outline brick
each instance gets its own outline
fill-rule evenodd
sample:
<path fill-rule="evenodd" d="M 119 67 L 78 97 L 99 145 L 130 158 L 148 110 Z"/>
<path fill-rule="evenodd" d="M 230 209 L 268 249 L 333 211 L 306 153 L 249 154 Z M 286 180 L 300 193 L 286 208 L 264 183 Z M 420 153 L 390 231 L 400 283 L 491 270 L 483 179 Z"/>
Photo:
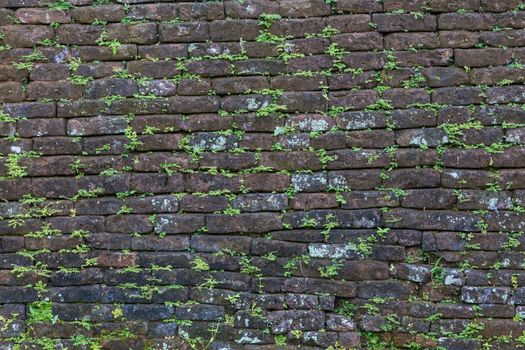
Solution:
<path fill-rule="evenodd" d="M 287 91 L 295 90 L 298 91 L 319 90 L 320 86 L 325 85 L 326 79 L 323 77 L 318 76 L 314 77 L 304 77 L 282 76 L 277 76 L 271 78 L 271 84 L 273 88 L 280 89 Z"/>
<path fill-rule="evenodd" d="M 30 74 L 30 80 L 66 80 L 69 76 L 69 70 L 67 66 L 60 64 L 37 64 L 33 69 Z"/>
<path fill-rule="evenodd" d="M 461 9 L 470 10 L 479 10 L 481 5 L 480 0 L 456 0 L 452 1 L 438 0 L 430 0 L 428 5 L 433 11 L 442 12 L 450 12 L 457 11 Z"/>
<path fill-rule="evenodd" d="M 346 145 L 349 147 L 361 147 L 365 148 L 384 147 L 388 147 L 394 145 L 395 141 L 394 133 L 390 131 L 384 130 L 362 130 L 358 131 L 354 131 L 348 132 Z M 340 148 L 335 144 L 331 144 L 333 148 Z M 315 148 L 316 146 L 314 143 L 313 145 Z"/>
<path fill-rule="evenodd" d="M 146 251 L 150 250 L 157 251 L 176 251 L 185 250 L 189 248 L 189 238 L 182 236 L 171 236 L 160 238 L 156 236 L 149 235 L 135 238 L 132 238 L 131 245 L 132 249 L 135 250 Z"/>
<path fill-rule="evenodd" d="M 138 53 L 141 58 L 157 58 L 161 59 L 183 57 L 187 57 L 187 44 L 164 44 L 162 45 L 142 45 L 138 47 Z"/>
<path fill-rule="evenodd" d="M 361 112 L 345 112 L 338 115 L 337 120 L 337 125 L 345 129 L 349 130 L 353 130 L 373 128 L 385 128 L 387 121 L 387 117 L 386 113 L 380 112 Z"/>
<path fill-rule="evenodd" d="M 360 13 L 381 12 L 382 8 L 381 4 L 376 2 L 371 2 L 364 0 L 343 0 L 337 2 L 337 10 L 345 12 L 356 13 Z"/>
<path fill-rule="evenodd" d="M 136 20 L 140 20 L 167 21 L 177 17 L 177 5 L 169 3 L 165 4 L 159 3 L 161 4 L 144 4 L 132 6 L 128 14 L 129 17 Z"/>
<path fill-rule="evenodd" d="M 366 14 L 358 14 L 354 15 L 340 15 L 333 17 L 326 17 L 326 24 L 338 30 L 343 33 L 360 32 L 365 32 L 370 30 L 369 24 L 371 21 L 371 16 Z"/>
<path fill-rule="evenodd" d="M 116 79 L 104 79 L 92 81 L 85 89 L 83 95 L 85 98 L 94 99 L 105 97 L 105 96 L 116 95 L 127 97 L 137 93 L 138 89 L 136 84 L 133 80 L 123 79 L 118 78 Z"/>
<path fill-rule="evenodd" d="M 204 225 L 204 217 L 200 215 L 183 214 L 173 215 L 158 215 L 155 226 L 155 232 L 158 233 L 176 234 L 181 233 L 192 233 L 196 231 Z"/>
<path fill-rule="evenodd" d="M 358 297 L 363 298 L 367 298 L 381 297 L 392 298 L 407 299 L 415 290 L 414 285 L 406 283 L 394 281 L 366 281 L 358 284 Z"/>
<path fill-rule="evenodd" d="M 203 61 L 189 62 L 186 66 L 189 73 L 198 75 L 202 77 L 210 77 L 223 76 L 228 75 L 231 69 L 227 61 L 220 60 L 201 60 Z M 191 83 L 193 80 L 187 80 L 186 83 Z"/>
<path fill-rule="evenodd" d="M 219 94 L 241 93 L 245 93 L 251 90 L 261 90 L 267 88 L 269 88 L 269 84 L 266 78 L 262 77 L 257 77 L 253 77 L 237 78 L 218 78 L 213 80 L 212 82 L 214 90 Z"/>
<path fill-rule="evenodd" d="M 229 19 L 231 20 L 217 21 L 210 22 L 210 37 L 214 42 L 229 41 L 234 41 L 242 38 L 247 41 L 252 41 L 256 39 L 259 34 L 259 26 L 257 21 L 253 20 L 237 20 Z"/>
<path fill-rule="evenodd" d="M 159 34 L 161 42 L 173 42 L 177 43 L 194 42 L 202 42 L 207 40 L 209 35 L 209 31 L 208 24 L 204 22 L 194 23 L 189 22 L 187 23 L 182 23 L 174 25 L 168 24 L 161 24 L 159 27 Z"/>
<path fill-rule="evenodd" d="M 298 210 L 322 209 L 331 208 L 335 208 L 339 206 L 335 195 L 327 193 L 297 193 L 291 202 L 291 208 Z"/>
<path fill-rule="evenodd" d="M 373 14 L 372 17 L 373 22 L 377 25 L 377 30 L 380 32 L 393 32 L 416 31 L 436 31 L 436 17 L 431 15 L 424 15 L 421 17 L 416 18 L 410 14 L 401 14 L 397 15 L 387 14 Z"/>
<path fill-rule="evenodd" d="M 411 67 L 415 65 L 420 66 L 448 66 L 454 54 L 452 49 L 437 49 L 435 50 L 431 50 L 415 52 L 405 51 L 397 53 L 397 60 L 398 64 L 402 67 Z"/>
<path fill-rule="evenodd" d="M 78 186 L 74 178 L 38 178 L 33 180 L 33 191 L 35 195 L 43 196 L 47 198 L 58 198 L 61 196 L 73 197 L 77 192 Z"/>
<path fill-rule="evenodd" d="M 358 209 L 363 208 L 386 207 L 392 207 L 397 206 L 399 202 L 394 195 L 386 192 L 372 191 L 352 191 L 343 193 L 343 195 L 346 203 L 342 203 L 341 207 L 345 209 Z"/>
<path fill-rule="evenodd" d="M 2 103 L 19 102 L 23 100 L 26 94 L 23 92 L 21 84 L 16 82 L 4 82 L 0 84 L 0 89 L 4 92 L 0 98 L 0 102 Z"/>
<path fill-rule="evenodd" d="M 286 92 L 277 99 L 277 103 L 286 106 L 287 111 L 307 112 L 311 112 L 324 111 L 326 107 L 326 103 L 321 93 L 317 92 Z"/>
<path fill-rule="evenodd" d="M 491 288 L 483 287 L 463 287 L 461 297 L 462 301 L 467 303 L 484 304 L 506 304 L 510 297 L 510 288 L 498 287 Z"/>
<path fill-rule="evenodd" d="M 125 118 L 116 116 L 98 116 L 100 117 L 87 118 L 69 119 L 67 125 L 67 131 L 69 135 L 77 136 L 104 134 L 115 134 L 124 133 L 127 126 L 127 122 Z"/>
<path fill-rule="evenodd" d="M 6 25 L 13 24 L 12 16 L 14 16 L 14 11 L 6 8 L 2 8 L 0 11 L 0 25 L 4 26 Z"/>
<path fill-rule="evenodd" d="M 489 46 L 496 47 L 500 47 L 505 46 L 510 47 L 523 46 L 525 42 L 525 32 L 516 30 L 509 30 L 504 32 L 484 32 L 480 34 L 480 39 Z"/>
<path fill-rule="evenodd" d="M 463 48 L 473 48 L 477 44 L 478 40 L 478 35 L 476 32 L 462 31 L 441 31 L 439 39 L 440 41 L 440 46 L 445 47 L 462 49 Z"/>
<path fill-rule="evenodd" d="M 36 81 L 30 83 L 28 87 L 27 94 L 29 100 L 33 100 L 44 99 L 44 98 L 57 100 L 62 99 L 76 99 L 80 98 L 82 93 L 81 88 L 77 85 L 71 82 L 67 81 Z"/>
<path fill-rule="evenodd" d="M 411 0 L 407 1 L 397 0 L 385 0 L 383 3 L 384 11 L 393 11 L 398 10 L 411 11 L 415 12 L 423 10 L 426 6 L 426 2 L 423 0 Z"/>
<path fill-rule="evenodd" d="M 389 101 L 396 108 L 405 108 L 410 107 L 415 104 L 423 104 L 430 103 L 430 98 L 429 94 L 425 91 L 421 89 L 409 89 L 393 88 L 395 89 L 390 89 L 384 92 L 383 96 L 385 100 Z"/>
<path fill-rule="evenodd" d="M 32 137 L 65 135 L 65 119 L 51 119 L 47 118 L 39 119 L 35 118 L 35 119 L 22 120 L 17 123 L 17 126 L 21 137 Z"/>
<path fill-rule="evenodd" d="M 209 233 L 259 233 L 273 230 L 277 230 L 281 228 L 281 221 L 279 215 L 271 213 L 257 213 L 255 214 L 241 214 L 233 216 L 221 215 L 208 215 L 206 219 L 206 225 Z"/>
<path fill-rule="evenodd" d="M 224 7 L 223 3 L 182 3 L 178 5 L 178 9 L 180 18 L 184 21 L 191 20 L 209 20 L 224 19 Z"/>
<path fill-rule="evenodd" d="M 325 2 L 321 0 L 301 0 L 297 1 L 289 0 L 284 0 L 280 2 L 280 12 L 283 16 L 290 17 L 312 17 L 329 15 L 331 11 L 330 5 Z"/>
<path fill-rule="evenodd" d="M 339 189 L 364 190 L 373 189 L 381 185 L 380 173 L 376 170 L 341 170 L 339 171 L 334 171 L 329 173 L 328 183 L 331 188 Z"/>
<path fill-rule="evenodd" d="M 369 106 L 373 104 L 377 101 L 378 97 L 376 92 L 372 90 L 362 90 L 364 91 L 348 92 L 336 92 L 330 93 L 330 102 L 332 106 L 339 107 L 344 107 L 353 110 L 364 109 Z"/>
<path fill-rule="evenodd" d="M 178 211 L 179 207 L 179 200 L 175 196 L 169 195 L 159 195 L 155 196 L 149 196 L 144 198 L 140 197 L 133 197 L 127 198 L 125 202 L 127 207 L 131 208 L 134 213 L 155 213 L 170 212 L 174 212 Z"/>
<path fill-rule="evenodd" d="M 492 30 L 492 29 L 496 23 L 496 18 L 494 14 L 486 13 L 466 13 L 462 14 L 456 13 L 446 13 L 448 14 L 443 14 L 438 17 L 438 23 L 439 29 L 452 30 L 467 30 L 471 31 L 482 30 Z"/>
<path fill-rule="evenodd" d="M 437 33 L 393 33 L 385 36 L 384 43 L 385 49 L 402 50 L 406 50 L 411 48 L 422 49 L 434 49 L 439 47 L 439 39 Z"/>
<path fill-rule="evenodd" d="M 494 193 L 486 191 L 470 190 L 465 190 L 461 192 L 461 200 L 459 200 L 457 205 L 459 209 L 476 209 L 499 210 L 509 209 L 512 205 L 511 196 L 507 193 L 503 192 L 499 193 Z"/>
<path fill-rule="evenodd" d="M 329 157 L 337 157 L 333 160 L 330 160 L 327 165 L 327 169 L 344 169 L 367 168 L 383 167 L 388 165 L 389 161 L 386 153 L 381 150 L 355 150 L 345 149 L 326 152 Z"/>
<path fill-rule="evenodd" d="M 71 17 L 64 11 L 44 9 L 34 8 L 21 8 L 16 11 L 15 15 L 21 23 L 28 24 L 49 24 L 54 22 L 59 23 L 71 23 Z"/>
<path fill-rule="evenodd" d="M 183 177 L 179 174 L 174 174 L 173 176 L 169 177 L 164 174 L 162 174 L 134 173 L 131 178 L 131 188 L 136 191 L 140 193 L 149 193 L 153 192 L 156 193 L 179 192 L 183 190 Z"/>
<path fill-rule="evenodd" d="M 233 18 L 252 18 L 256 19 L 260 17 L 263 13 L 279 13 L 278 8 L 279 4 L 273 1 L 267 0 L 249 0 L 242 4 L 233 1 L 225 2 L 224 4 L 226 16 Z"/>
<path fill-rule="evenodd" d="M 325 321 L 325 317 L 323 311 L 309 311 L 292 310 L 288 311 L 273 311 L 268 314 L 268 320 L 272 328 L 272 332 L 275 334 L 282 334 L 294 329 L 303 330 L 317 330 L 322 329 Z"/>
<path fill-rule="evenodd" d="M 13 81 L 20 80 L 27 77 L 27 71 L 25 70 L 20 70 L 16 69 L 16 67 L 9 65 L 0 65 L 0 81 L 4 82 L 5 81 Z"/>
<path fill-rule="evenodd" d="M 54 30 L 44 25 L 8 25 L 2 27 L 2 32 L 4 36 L 3 43 L 11 46 L 15 48 L 24 47 L 32 47 L 36 45 L 40 42 L 46 39 L 52 39 L 54 35 Z"/>
<path fill-rule="evenodd" d="M 329 84 L 331 89 L 334 90 L 351 89 L 356 87 L 373 88 L 376 84 L 373 78 L 373 74 L 370 72 L 364 72 L 358 75 L 350 74 L 335 74 L 329 77 Z M 366 53 L 351 53 L 342 58 L 346 65 L 351 63 L 352 67 L 358 65 L 363 69 L 379 67 L 383 64 L 381 57 L 368 57 L 371 59 L 366 62 L 356 61 L 360 58 L 370 54 Z M 359 55 L 361 56 L 354 56 Z"/>
<path fill-rule="evenodd" d="M 511 62 L 512 58 L 512 52 L 508 50 L 503 49 L 491 48 L 486 48 L 484 49 L 462 50 L 455 50 L 454 53 L 456 64 L 461 67 L 467 66 L 468 67 L 480 67 L 496 65 L 505 65 Z"/>
<path fill-rule="evenodd" d="M 525 90 L 523 86 L 508 86 L 504 87 L 499 87 L 489 88 L 487 91 L 487 102 L 491 104 L 502 103 L 512 103 L 510 102 L 519 103 L 523 103 L 525 100 Z"/>
<path fill-rule="evenodd" d="M 100 37 L 103 32 L 102 26 L 87 25 L 73 24 L 65 24 L 56 29 L 56 36 L 58 37 L 59 43 L 69 45 L 96 45 L 96 42 Z"/>
<path fill-rule="evenodd" d="M 482 84 L 495 85 L 503 81 L 523 82 L 525 78 L 520 70 L 515 69 L 507 67 L 493 67 L 489 68 L 480 68 L 472 70 L 469 75 L 471 83 L 476 84 Z"/>
<path fill-rule="evenodd" d="M 413 108 L 415 109 L 409 109 L 395 110 L 391 112 L 392 122 L 396 129 L 404 129 L 420 127 L 430 127 L 436 125 L 436 115 L 432 111 L 421 109 Z"/>
<path fill-rule="evenodd" d="M 170 61 L 160 61 L 154 62 L 142 60 L 143 61 L 133 61 L 128 63 L 127 67 L 130 73 L 137 73 L 151 78 L 160 79 L 164 78 L 166 79 L 179 73 L 177 66 Z"/>
<path fill-rule="evenodd" d="M 238 208 L 242 211 L 250 212 L 265 211 L 278 211 L 282 210 L 287 209 L 288 205 L 288 196 L 281 194 L 247 194 L 245 195 L 241 195 L 232 201 L 232 207 Z"/>
<path fill-rule="evenodd" d="M 453 105 L 460 105 L 479 104 L 483 101 L 479 88 L 473 87 L 460 87 L 456 88 L 444 88 L 436 89 L 432 95 L 432 101 L 439 103 Z"/>
<path fill-rule="evenodd" d="M 434 67 L 432 68 L 427 68 L 423 69 L 422 73 L 430 87 L 443 87 L 448 86 L 461 85 L 466 83 L 470 80 L 467 75 L 463 69 L 457 68 Z"/>
<path fill-rule="evenodd" d="M 437 229 L 442 230 L 465 231 L 477 231 L 478 217 L 469 213 L 463 212 L 431 211 L 420 211 L 409 209 L 393 209 L 390 213 L 386 215 L 385 221 L 389 221 L 389 218 L 398 220 L 391 225 L 400 228 L 405 228 L 429 230 Z"/>
<path fill-rule="evenodd" d="M 350 51 L 369 51 L 383 48 L 383 41 L 381 35 L 377 33 L 373 32 L 368 32 L 366 33 L 354 33 L 334 35 L 332 38 L 333 42 L 337 44 L 341 47 L 349 50 Z"/>
<path fill-rule="evenodd" d="M 396 134 L 396 140 L 400 146 L 407 147 L 413 146 L 424 147 L 431 147 L 433 148 L 438 146 L 449 142 L 449 138 L 444 130 L 437 128 L 427 128 L 423 129 L 409 129 L 399 130 Z"/>
<path fill-rule="evenodd" d="M 438 189 L 417 189 L 413 190 L 408 190 L 406 197 L 403 197 L 401 201 L 401 206 L 408 208 L 431 209 L 452 209 L 452 208 L 456 202 L 456 199 L 450 190 Z"/>

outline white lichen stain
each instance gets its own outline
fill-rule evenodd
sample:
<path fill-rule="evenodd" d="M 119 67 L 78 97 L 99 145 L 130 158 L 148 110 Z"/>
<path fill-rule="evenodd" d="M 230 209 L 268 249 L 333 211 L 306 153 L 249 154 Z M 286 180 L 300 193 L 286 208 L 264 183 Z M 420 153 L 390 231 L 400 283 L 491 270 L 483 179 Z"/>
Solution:
<path fill-rule="evenodd" d="M 235 341 L 238 343 L 247 344 L 258 344 L 262 343 L 262 340 L 256 337 L 250 337 L 246 334 L 242 336 L 242 337 Z"/>
<path fill-rule="evenodd" d="M 326 258 L 343 258 L 348 257 L 349 250 L 348 246 L 344 245 L 326 244 L 310 244 L 308 248 L 309 248 L 309 257 Z"/>
<path fill-rule="evenodd" d="M 326 174 L 322 173 L 318 173 L 314 174 L 296 174 L 292 175 L 292 183 L 296 191 L 302 191 L 309 188 L 313 184 L 318 183 L 316 184 L 326 185 L 327 181 Z"/>
<path fill-rule="evenodd" d="M 21 147 L 17 146 L 14 146 L 14 145 L 10 147 L 10 150 L 14 153 L 21 153 L 22 150 Z"/>

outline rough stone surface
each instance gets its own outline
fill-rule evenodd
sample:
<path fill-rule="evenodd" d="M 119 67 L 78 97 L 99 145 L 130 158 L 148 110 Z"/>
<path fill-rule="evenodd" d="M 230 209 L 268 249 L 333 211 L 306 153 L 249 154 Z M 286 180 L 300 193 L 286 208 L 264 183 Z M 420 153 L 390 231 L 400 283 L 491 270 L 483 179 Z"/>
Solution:
<path fill-rule="evenodd" d="M 522 0 L 176 0 L 0 0 L 0 349 L 139 350 L 336 349 L 360 350 L 383 349 L 521 349 L 525 343 L 525 10 Z"/>

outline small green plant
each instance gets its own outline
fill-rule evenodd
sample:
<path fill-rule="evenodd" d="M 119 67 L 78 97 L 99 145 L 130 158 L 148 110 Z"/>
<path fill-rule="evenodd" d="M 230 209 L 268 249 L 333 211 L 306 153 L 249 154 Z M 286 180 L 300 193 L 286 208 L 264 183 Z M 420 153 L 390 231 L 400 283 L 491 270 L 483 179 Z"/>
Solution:
<path fill-rule="evenodd" d="M 67 10 L 73 8 L 73 5 L 66 0 L 56 0 L 55 2 L 47 4 L 50 9 L 59 10 Z"/>
<path fill-rule="evenodd" d="M 47 322 L 54 324 L 58 321 L 58 316 L 53 314 L 52 309 L 53 303 L 47 300 L 41 301 L 36 301 L 28 305 L 28 324 Z"/>
<path fill-rule="evenodd" d="M 431 270 L 431 277 L 432 281 L 438 284 L 442 284 L 444 281 L 446 274 L 446 272 L 443 267 L 442 268 L 440 264 L 443 257 L 439 257 L 434 264 L 433 268 Z"/>
<path fill-rule="evenodd" d="M 122 45 L 118 40 L 114 39 L 109 40 L 109 35 L 107 29 L 105 29 L 101 34 L 99 38 L 95 41 L 100 46 L 102 46 L 109 47 L 114 55 L 116 55 L 121 45 Z"/>
<path fill-rule="evenodd" d="M 337 260 L 334 259 L 330 265 L 323 267 L 319 267 L 318 270 L 320 274 L 321 277 L 326 278 L 333 278 L 337 276 L 339 271 L 343 266 L 343 264 L 341 261 Z"/>
<path fill-rule="evenodd" d="M 201 258 L 201 257 L 198 256 L 194 258 L 195 259 L 191 262 L 191 266 L 193 270 L 201 272 L 210 270 L 210 267 L 208 263 Z"/>

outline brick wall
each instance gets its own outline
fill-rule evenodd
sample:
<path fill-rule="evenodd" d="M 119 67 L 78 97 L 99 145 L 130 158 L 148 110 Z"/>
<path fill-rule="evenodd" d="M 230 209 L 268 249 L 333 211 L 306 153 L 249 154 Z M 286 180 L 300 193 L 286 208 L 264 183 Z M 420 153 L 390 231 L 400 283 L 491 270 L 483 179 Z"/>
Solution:
<path fill-rule="evenodd" d="M 74 350 L 269 349 L 518 349 L 525 344 L 525 5 L 521 0 L 233 0 L 200 2 L 131 0 L 0 0 L 0 349 Z"/>

